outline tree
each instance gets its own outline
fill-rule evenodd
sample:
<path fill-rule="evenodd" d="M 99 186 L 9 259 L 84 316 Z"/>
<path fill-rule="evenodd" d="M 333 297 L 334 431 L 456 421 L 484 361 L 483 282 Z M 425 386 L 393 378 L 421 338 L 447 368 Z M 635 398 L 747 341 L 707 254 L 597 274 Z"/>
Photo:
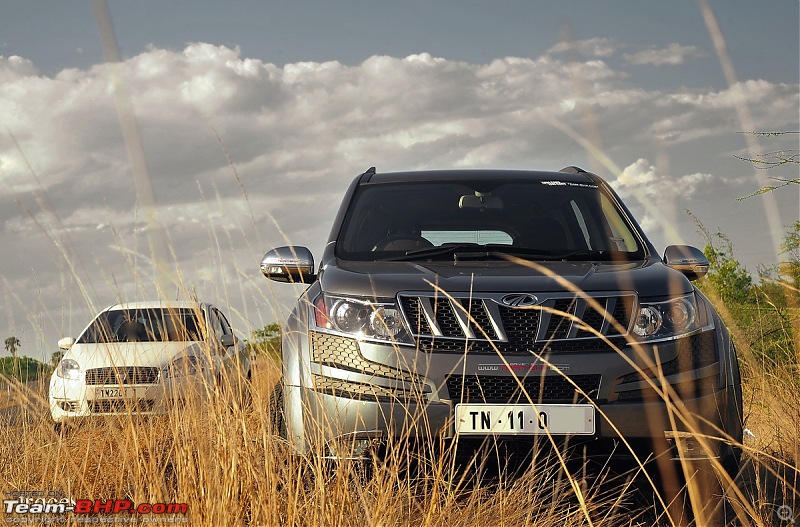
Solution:
<path fill-rule="evenodd" d="M 34 359 L 23 356 L 15 360 L 10 357 L 4 357 L 0 358 L 0 376 L 4 376 L 10 378 L 14 378 L 22 382 L 29 382 L 37 380 L 40 376 L 51 370 L 46 365 Z"/>
<path fill-rule="evenodd" d="M 262 328 L 251 331 L 251 339 L 248 343 L 248 347 L 255 353 L 265 355 L 280 360 L 281 354 L 281 350 L 282 332 L 280 324 L 276 323 L 270 323 Z"/>
<path fill-rule="evenodd" d="M 781 149 L 760 154 L 753 154 L 753 157 L 734 156 L 738 159 L 749 162 L 757 169 L 766 170 L 789 164 L 800 165 L 800 149 L 791 148 L 787 149 Z M 794 184 L 800 184 L 800 178 L 784 179 L 786 178 L 771 177 L 776 181 L 776 185 L 767 185 L 744 197 L 738 198 L 739 201 L 755 196 L 767 193 L 786 186 Z M 778 137 L 800 133 L 799 131 L 789 132 L 738 132 L 759 136 Z"/>
<path fill-rule="evenodd" d="M 49 363 L 52 368 L 55 369 L 58 367 L 64 355 L 64 350 L 59 350 L 52 353 Z"/>
<path fill-rule="evenodd" d="M 21 345 L 20 340 L 16 337 L 12 335 L 5 339 L 5 348 L 11 355 L 13 359 L 14 368 L 14 372 L 18 371 L 17 350 Z"/>
<path fill-rule="evenodd" d="M 752 278 L 748 271 L 734 258 L 732 243 L 728 237 L 721 232 L 717 232 L 715 236 L 720 240 L 721 246 L 714 246 L 710 238 L 703 251 L 710 264 L 709 271 L 707 275 L 706 287 L 711 287 L 723 302 L 730 303 L 744 304 L 752 298 Z"/>
<path fill-rule="evenodd" d="M 13 335 L 5 339 L 5 349 L 13 356 L 11 357 L 16 357 L 17 348 L 21 346 L 21 341 Z"/>
<path fill-rule="evenodd" d="M 800 288 L 800 219 L 791 225 L 785 236 L 781 245 L 781 252 L 786 258 L 779 263 L 779 272 L 784 281 L 788 282 L 794 289 L 796 294 Z"/>

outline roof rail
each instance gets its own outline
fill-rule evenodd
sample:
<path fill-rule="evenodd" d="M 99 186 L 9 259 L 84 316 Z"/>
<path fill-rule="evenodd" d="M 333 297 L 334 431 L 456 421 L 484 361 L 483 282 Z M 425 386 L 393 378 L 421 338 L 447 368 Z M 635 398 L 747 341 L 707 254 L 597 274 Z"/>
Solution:
<path fill-rule="evenodd" d="M 587 171 L 579 167 L 575 166 L 567 166 L 558 171 L 560 172 L 576 174 L 588 173 Z"/>
<path fill-rule="evenodd" d="M 369 182 L 369 181 L 373 175 L 375 175 L 376 171 L 376 167 L 373 166 L 368 168 L 365 172 L 360 175 L 360 179 L 362 183 L 364 183 Z"/>

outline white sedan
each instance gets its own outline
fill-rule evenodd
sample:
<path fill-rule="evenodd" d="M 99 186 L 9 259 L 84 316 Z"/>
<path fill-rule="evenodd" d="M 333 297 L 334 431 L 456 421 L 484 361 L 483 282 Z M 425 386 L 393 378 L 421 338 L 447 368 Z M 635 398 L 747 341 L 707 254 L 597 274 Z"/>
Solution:
<path fill-rule="evenodd" d="M 57 425 L 77 417 L 100 415 L 139 413 L 151 414 L 166 413 L 170 407 L 184 405 L 190 400 L 207 401 L 221 390 L 232 389 L 238 394 L 247 395 L 251 364 L 250 356 L 243 341 L 235 337 L 227 318 L 219 309 L 207 303 L 154 301 L 120 304 L 108 308 L 98 314 L 77 339 L 69 337 L 61 339 L 58 344 L 64 355 L 50 381 L 49 396 L 51 414 Z"/>

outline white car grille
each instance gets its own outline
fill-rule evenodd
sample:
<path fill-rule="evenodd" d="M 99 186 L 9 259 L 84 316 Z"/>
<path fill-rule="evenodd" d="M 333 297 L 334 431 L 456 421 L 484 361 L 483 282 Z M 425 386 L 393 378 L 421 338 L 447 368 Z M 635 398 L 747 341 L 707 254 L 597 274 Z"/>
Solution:
<path fill-rule="evenodd" d="M 119 367 L 106 367 L 90 369 L 86 371 L 86 385 L 117 385 L 140 384 L 157 384 L 159 377 L 159 369 L 155 367 L 146 367 L 123 366 Z"/>

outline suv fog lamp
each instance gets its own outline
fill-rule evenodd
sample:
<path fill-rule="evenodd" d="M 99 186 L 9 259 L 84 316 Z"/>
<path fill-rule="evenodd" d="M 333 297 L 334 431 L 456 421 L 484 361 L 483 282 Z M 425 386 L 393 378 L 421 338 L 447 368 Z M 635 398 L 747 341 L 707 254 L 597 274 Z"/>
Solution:
<path fill-rule="evenodd" d="M 371 454 L 380 447 L 383 441 L 383 432 L 379 430 L 372 431 L 363 431 L 345 434 L 334 439 L 326 445 L 327 455 L 322 457 L 329 459 L 342 460 L 367 460 L 371 459 Z"/>

